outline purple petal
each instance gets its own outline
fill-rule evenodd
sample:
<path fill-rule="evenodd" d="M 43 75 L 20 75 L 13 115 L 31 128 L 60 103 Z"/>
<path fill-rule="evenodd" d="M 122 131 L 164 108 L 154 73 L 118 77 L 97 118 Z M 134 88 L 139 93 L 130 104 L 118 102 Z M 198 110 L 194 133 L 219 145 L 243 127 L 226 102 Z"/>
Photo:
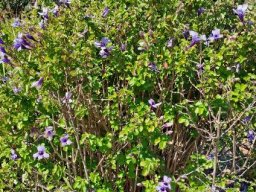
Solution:
<path fill-rule="evenodd" d="M 33 158 L 37 158 L 39 155 L 40 154 L 37 153 L 33 154 Z"/>
<path fill-rule="evenodd" d="M 155 104 L 155 101 L 153 99 L 149 99 L 148 102 L 151 106 Z"/>
<path fill-rule="evenodd" d="M 102 16 L 102 17 L 106 17 L 108 14 L 110 10 L 107 6 L 103 11 Z"/>
<path fill-rule="evenodd" d="M 37 147 L 37 150 L 42 152 L 43 151 L 44 152 L 45 151 L 45 147 L 42 145 L 41 145 Z"/>

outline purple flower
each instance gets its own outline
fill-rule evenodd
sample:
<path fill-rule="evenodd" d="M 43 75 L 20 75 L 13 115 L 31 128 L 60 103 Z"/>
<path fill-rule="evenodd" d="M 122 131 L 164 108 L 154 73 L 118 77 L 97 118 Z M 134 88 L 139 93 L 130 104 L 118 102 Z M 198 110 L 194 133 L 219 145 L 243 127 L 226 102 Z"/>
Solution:
<path fill-rule="evenodd" d="M 201 7 L 197 10 L 198 17 L 199 16 L 205 12 L 205 8 Z"/>
<path fill-rule="evenodd" d="M 69 136 L 70 135 L 66 134 L 64 136 L 60 138 L 62 148 L 63 146 L 64 148 L 64 146 L 72 144 L 71 140 L 69 140 Z"/>
<path fill-rule="evenodd" d="M 173 123 L 171 122 L 167 123 L 164 123 L 162 127 L 164 129 L 169 128 L 173 126 Z"/>
<path fill-rule="evenodd" d="M 21 92 L 21 88 L 17 87 L 14 87 L 13 90 L 14 93 L 16 94 L 20 92 Z"/>
<path fill-rule="evenodd" d="M 157 192 L 167 192 L 167 189 L 163 186 L 157 186 L 156 188 Z"/>
<path fill-rule="evenodd" d="M 13 43 L 14 48 L 18 50 L 19 51 L 23 49 L 31 49 L 31 45 L 25 38 L 22 33 L 19 33 L 17 38 L 14 40 L 14 45 Z"/>
<path fill-rule="evenodd" d="M 0 37 L 0 44 L 4 44 L 4 42 Z"/>
<path fill-rule="evenodd" d="M 34 154 L 33 153 L 33 157 L 34 159 L 38 158 L 38 160 L 44 159 L 45 158 L 49 158 L 49 154 L 45 152 L 45 147 L 42 145 L 41 145 L 37 147 L 38 152 Z"/>
<path fill-rule="evenodd" d="M 158 107 L 162 104 L 161 102 L 157 103 L 155 103 L 155 101 L 153 99 L 149 99 L 148 102 L 152 109 L 156 109 Z"/>
<path fill-rule="evenodd" d="M 107 58 L 110 54 L 113 48 L 114 47 L 108 47 L 106 48 L 102 48 L 99 53 L 99 55 L 103 58 Z"/>
<path fill-rule="evenodd" d="M 250 119 L 251 121 L 251 116 L 246 116 L 242 121 L 243 124 L 245 124 L 249 123 Z"/>
<path fill-rule="evenodd" d="M 71 92 L 67 92 L 66 91 L 65 96 L 63 99 L 63 103 L 71 103 L 72 101 L 71 96 L 72 98 L 72 93 Z"/>
<path fill-rule="evenodd" d="M 64 5 L 68 7 L 69 7 L 70 3 L 71 5 L 71 0 L 59 0 L 59 3 Z"/>
<path fill-rule="evenodd" d="M 0 52 L 4 54 L 6 54 L 6 51 L 4 47 L 0 46 Z"/>
<path fill-rule="evenodd" d="M 7 55 L 1 52 L 0 53 L 1 60 L 0 63 L 10 63 L 10 60 Z"/>
<path fill-rule="evenodd" d="M 212 153 L 210 153 L 207 157 L 208 160 L 213 160 L 214 158 L 214 154 Z"/>
<path fill-rule="evenodd" d="M 190 36 L 192 37 L 191 44 L 190 43 L 189 47 L 193 47 L 194 45 L 198 43 L 202 40 L 206 40 L 206 36 L 204 35 L 199 36 L 199 34 L 197 32 L 193 31 L 189 31 Z"/>
<path fill-rule="evenodd" d="M 244 181 L 240 183 L 240 187 L 239 191 L 242 192 L 248 192 L 249 190 L 248 191 L 249 185 L 249 183 L 248 182 L 244 182 Z"/>
<path fill-rule="evenodd" d="M 255 137 L 255 132 L 253 130 L 249 130 L 247 134 L 247 136 L 248 140 L 252 143 Z"/>
<path fill-rule="evenodd" d="M 106 8 L 103 10 L 102 17 L 106 17 L 108 14 L 110 10 L 108 7 L 104 7 Z"/>
<path fill-rule="evenodd" d="M 60 16 L 59 15 L 59 6 L 57 4 L 52 11 L 53 15 L 56 17 Z"/>
<path fill-rule="evenodd" d="M 120 47 L 120 50 L 123 52 L 126 50 L 127 44 L 122 43 Z"/>
<path fill-rule="evenodd" d="M 98 48 L 106 48 L 109 43 L 112 42 L 106 37 L 104 37 L 100 40 L 102 41 L 97 41 L 93 44 Z"/>
<path fill-rule="evenodd" d="M 11 149 L 11 159 L 13 160 L 17 160 L 18 159 L 18 155 L 17 155 L 15 150 L 13 149 Z"/>
<path fill-rule="evenodd" d="M 148 65 L 148 66 L 151 70 L 155 72 L 159 72 L 159 71 L 155 63 L 154 62 L 150 62 Z"/>
<path fill-rule="evenodd" d="M 190 34 L 189 29 L 188 31 L 187 29 L 182 32 L 182 33 L 185 39 L 187 40 L 188 39 Z"/>
<path fill-rule="evenodd" d="M 44 20 L 48 20 L 49 18 L 49 12 L 48 8 L 44 8 L 41 10 L 43 11 L 38 14 L 41 15 Z"/>
<path fill-rule="evenodd" d="M 52 126 L 48 126 L 47 128 L 46 126 L 44 133 L 44 137 L 50 141 L 52 140 L 52 139 L 55 134 L 55 133 Z"/>
<path fill-rule="evenodd" d="M 46 28 L 46 24 L 45 20 L 41 20 L 39 23 L 39 25 L 41 29 L 45 29 Z"/>
<path fill-rule="evenodd" d="M 9 79 L 10 78 L 5 76 L 1 78 L 2 82 L 5 84 Z"/>
<path fill-rule="evenodd" d="M 217 40 L 223 37 L 222 33 L 221 35 L 220 33 L 220 29 L 214 29 L 216 30 L 212 30 L 212 32 L 209 38 L 207 38 L 211 41 Z"/>
<path fill-rule="evenodd" d="M 167 46 L 168 48 L 173 47 L 173 40 L 175 39 L 172 38 L 167 41 Z"/>
<path fill-rule="evenodd" d="M 237 9 L 233 9 L 233 12 L 237 15 L 238 15 L 239 18 L 241 22 L 244 22 L 244 19 L 245 13 L 248 7 L 248 4 L 244 4 L 242 5 L 238 5 Z"/>
<path fill-rule="evenodd" d="M 27 33 L 26 35 L 27 36 L 25 37 L 29 39 L 37 42 L 37 41 L 31 34 Z"/>
<path fill-rule="evenodd" d="M 35 88 L 40 89 L 42 86 L 44 79 L 42 76 L 39 80 L 32 83 L 31 87 L 37 87 Z"/>
<path fill-rule="evenodd" d="M 171 190 L 171 184 L 170 186 L 171 178 L 167 176 L 165 176 L 164 175 L 163 180 L 161 183 L 160 181 L 156 189 L 156 190 L 160 192 L 169 192 L 167 191 Z"/>
<path fill-rule="evenodd" d="M 163 177 L 163 182 L 170 184 L 170 183 L 172 179 L 170 177 L 166 176 Z"/>
<path fill-rule="evenodd" d="M 203 73 L 204 69 L 204 64 L 201 64 L 199 63 L 195 66 L 197 67 L 197 71 L 198 75 L 201 75 Z"/>
<path fill-rule="evenodd" d="M 110 47 L 108 46 L 111 41 L 108 38 L 104 37 L 100 40 L 102 41 L 97 41 L 93 44 L 98 48 L 102 48 L 101 49 L 99 53 L 102 58 L 105 58 L 109 56 L 113 48 L 111 45 Z"/>
<path fill-rule="evenodd" d="M 21 26 L 21 22 L 20 22 L 19 18 L 15 18 L 13 24 L 12 22 L 12 27 L 20 27 Z"/>

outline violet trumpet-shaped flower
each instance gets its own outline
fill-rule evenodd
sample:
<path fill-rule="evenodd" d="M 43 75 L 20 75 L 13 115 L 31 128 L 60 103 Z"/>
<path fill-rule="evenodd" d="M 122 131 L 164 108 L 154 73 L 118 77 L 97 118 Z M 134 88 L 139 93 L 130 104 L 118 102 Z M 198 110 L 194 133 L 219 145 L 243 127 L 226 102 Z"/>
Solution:
<path fill-rule="evenodd" d="M 38 160 L 49 158 L 49 154 L 45 152 L 46 150 L 44 146 L 42 145 L 41 145 L 37 147 L 37 151 L 38 149 L 37 153 L 33 154 L 33 158 L 35 159 L 38 158 Z"/>
<path fill-rule="evenodd" d="M 10 63 L 10 60 L 6 54 L 0 51 L 0 55 L 1 59 L 0 63 Z"/>
<path fill-rule="evenodd" d="M 251 116 L 246 116 L 242 121 L 243 124 L 246 124 L 250 122 L 251 118 Z"/>
<path fill-rule="evenodd" d="M 48 8 L 44 8 L 41 10 L 43 11 L 38 14 L 41 15 L 44 20 L 48 20 L 49 18 L 49 12 Z"/>
<path fill-rule="evenodd" d="M 255 138 L 255 132 L 253 130 L 249 130 L 247 134 L 247 137 L 250 143 L 251 142 L 252 143 Z"/>
<path fill-rule="evenodd" d="M 198 17 L 199 16 L 205 12 L 205 8 L 201 7 L 197 10 Z"/>
<path fill-rule="evenodd" d="M 19 18 L 15 18 L 13 24 L 12 22 L 12 27 L 20 27 L 21 26 L 21 22 L 20 22 Z"/>
<path fill-rule="evenodd" d="M 59 6 L 57 5 L 53 8 L 52 12 L 55 17 L 58 17 L 59 15 Z"/>
<path fill-rule="evenodd" d="M 185 39 L 187 40 L 188 39 L 190 34 L 189 30 L 184 30 L 182 33 Z"/>
<path fill-rule="evenodd" d="M 6 51 L 4 47 L 0 46 L 0 51 L 2 54 L 6 54 Z"/>
<path fill-rule="evenodd" d="M 173 40 L 175 39 L 172 38 L 168 40 L 167 43 L 167 47 L 169 48 L 173 47 Z"/>
<path fill-rule="evenodd" d="M 163 177 L 163 182 L 166 183 L 170 184 L 170 183 L 172 179 L 170 177 L 166 176 Z"/>
<path fill-rule="evenodd" d="M 97 41 L 93 44 L 98 48 L 102 48 L 101 49 L 99 53 L 102 58 L 107 58 L 110 54 L 113 48 L 112 46 L 108 46 L 111 41 L 108 38 L 104 37 L 100 40 L 102 41 Z"/>
<path fill-rule="evenodd" d="M 70 135 L 66 134 L 64 136 L 60 138 L 62 148 L 63 146 L 64 148 L 64 146 L 72 144 L 71 140 L 69 140 L 69 136 Z"/>
<path fill-rule="evenodd" d="M 159 192 L 168 192 L 166 188 L 163 186 L 162 187 L 159 183 L 159 186 L 156 187 L 156 191 Z"/>
<path fill-rule="evenodd" d="M 105 47 L 107 48 L 102 48 L 99 53 L 99 55 L 103 58 L 108 58 L 106 57 L 110 56 L 111 52 L 113 48 L 111 47 Z"/>
<path fill-rule="evenodd" d="M 108 14 L 110 10 L 108 7 L 105 7 L 102 14 L 102 17 L 106 17 Z"/>
<path fill-rule="evenodd" d="M 159 71 L 155 63 L 154 62 L 150 62 L 148 65 L 149 69 L 155 72 L 159 72 Z"/>
<path fill-rule="evenodd" d="M 214 41 L 219 39 L 223 37 L 224 36 L 220 33 L 220 29 L 214 29 L 216 30 L 212 30 L 212 32 L 209 38 L 207 38 L 211 41 Z"/>
<path fill-rule="evenodd" d="M 163 129 L 169 128 L 173 126 L 173 123 L 171 122 L 167 123 L 164 123 L 162 126 Z"/>
<path fill-rule="evenodd" d="M 107 47 L 107 46 L 111 41 L 106 37 L 104 37 L 100 40 L 102 41 L 97 41 L 93 44 L 98 48 L 103 48 Z"/>
<path fill-rule="evenodd" d="M 156 189 L 158 192 L 167 192 L 171 190 L 171 185 L 170 184 L 171 180 L 172 179 L 166 176 L 165 175 L 162 182 L 159 182 L 159 183 Z"/>
<path fill-rule="evenodd" d="M 71 0 L 59 0 L 59 3 L 64 5 L 68 7 L 69 7 L 70 3 L 71 5 Z"/>
<path fill-rule="evenodd" d="M 11 149 L 11 159 L 13 160 L 17 160 L 18 159 L 18 155 L 17 155 L 15 150 L 13 149 Z"/>
<path fill-rule="evenodd" d="M 26 39 L 23 35 L 22 33 L 19 33 L 17 38 L 14 40 L 14 45 L 13 43 L 14 48 L 18 50 L 19 51 L 23 49 L 31 49 L 31 45 L 32 46 Z"/>
<path fill-rule="evenodd" d="M 41 20 L 39 24 L 39 25 L 41 29 L 45 29 L 46 27 L 46 21 L 45 20 Z"/>
<path fill-rule="evenodd" d="M 4 42 L 0 37 L 0 44 L 2 44 L 3 46 Z"/>
<path fill-rule="evenodd" d="M 249 190 L 248 191 L 249 185 L 249 183 L 244 181 L 240 183 L 240 187 L 239 191 L 242 192 L 248 192 Z"/>
<path fill-rule="evenodd" d="M 201 64 L 199 63 L 195 66 L 197 67 L 197 71 L 198 75 L 201 75 L 203 73 L 204 69 L 204 64 Z"/>
<path fill-rule="evenodd" d="M 67 92 L 66 91 L 65 96 L 63 99 L 63 103 L 72 103 L 72 98 L 71 100 L 72 94 L 71 92 Z"/>
<path fill-rule="evenodd" d="M 52 139 L 55 134 L 55 133 L 52 126 L 48 126 L 47 128 L 46 126 L 44 133 L 44 137 L 50 141 L 52 140 Z"/>
<path fill-rule="evenodd" d="M 6 84 L 9 79 L 10 78 L 5 76 L 1 78 L 3 84 L 4 83 L 5 85 L 5 82 Z"/>
<path fill-rule="evenodd" d="M 122 43 L 120 47 L 120 50 L 123 52 L 126 50 L 127 44 L 123 43 Z"/>
<path fill-rule="evenodd" d="M 192 37 L 191 44 L 190 43 L 189 47 L 193 47 L 194 45 L 198 43 L 202 40 L 206 40 L 206 36 L 204 35 L 199 36 L 199 34 L 197 32 L 193 31 L 189 31 L 190 36 Z"/>
<path fill-rule="evenodd" d="M 233 9 L 233 11 L 237 16 L 238 14 L 238 16 L 240 20 L 240 21 L 244 23 L 244 18 L 246 11 L 248 7 L 248 4 L 244 4 L 242 5 L 238 5 L 237 9 Z"/>
<path fill-rule="evenodd" d="M 18 87 L 14 87 L 13 90 L 14 94 L 19 94 L 17 93 L 21 92 L 22 89 Z"/>
<path fill-rule="evenodd" d="M 5 55 L 4 55 L 1 61 L 3 63 L 10 63 L 10 59 Z"/>
<path fill-rule="evenodd" d="M 36 42 L 38 41 L 30 34 L 28 33 L 24 36 L 27 36 L 25 37 Z"/>
<path fill-rule="evenodd" d="M 157 103 L 155 103 L 155 101 L 153 99 L 149 99 L 148 102 L 152 109 L 156 109 L 158 107 L 162 104 L 161 102 Z"/>
<path fill-rule="evenodd" d="M 31 87 L 36 87 L 34 88 L 40 89 L 42 86 L 44 79 L 42 76 L 39 80 L 32 83 Z"/>
<path fill-rule="evenodd" d="M 207 157 L 208 160 L 213 160 L 214 158 L 214 153 L 210 153 Z"/>
<path fill-rule="evenodd" d="M 173 123 L 171 122 L 167 122 L 169 123 L 164 123 L 162 126 L 162 128 L 165 134 L 167 135 L 171 135 L 173 132 L 174 131 L 170 129 L 173 125 Z"/>

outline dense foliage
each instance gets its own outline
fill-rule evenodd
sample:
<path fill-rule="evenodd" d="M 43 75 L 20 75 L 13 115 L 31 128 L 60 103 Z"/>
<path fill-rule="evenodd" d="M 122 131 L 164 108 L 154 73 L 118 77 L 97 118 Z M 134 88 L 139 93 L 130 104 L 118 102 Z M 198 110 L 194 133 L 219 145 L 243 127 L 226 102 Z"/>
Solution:
<path fill-rule="evenodd" d="M 256 105 L 256 81 L 255 66 L 256 34 L 255 26 L 256 18 L 255 3 L 229 0 L 185 0 L 102 0 L 60 0 L 58 1 L 38 1 L 34 4 L 29 4 L 20 14 L 10 18 L 13 13 L 7 13 L 1 17 L 0 46 L 1 65 L 0 70 L 0 142 L 0 187 L 1 191 L 119 191 L 131 192 L 140 191 L 254 191 L 256 187 L 255 113 Z"/>

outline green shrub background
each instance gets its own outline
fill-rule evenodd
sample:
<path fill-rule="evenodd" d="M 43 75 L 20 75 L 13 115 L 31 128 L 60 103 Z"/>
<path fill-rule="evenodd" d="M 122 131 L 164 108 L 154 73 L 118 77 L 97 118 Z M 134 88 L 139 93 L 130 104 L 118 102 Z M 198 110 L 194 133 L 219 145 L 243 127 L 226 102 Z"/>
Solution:
<path fill-rule="evenodd" d="M 238 191 L 242 183 L 247 183 L 249 192 L 255 190 L 256 181 L 255 156 L 255 138 L 252 144 L 247 139 L 248 130 L 255 130 L 256 82 L 255 66 L 256 60 L 255 3 L 251 1 L 245 17 L 246 24 L 242 24 L 232 10 L 244 1 L 164 0 L 109 0 L 97 1 L 73 0 L 69 7 L 61 6 L 57 18 L 50 13 L 45 30 L 39 27 L 41 9 L 46 6 L 52 9 L 56 4 L 52 1 L 38 1 L 38 7 L 34 7 L 26 1 L 9 1 L 12 11 L 8 10 L 4 1 L 0 5 L 7 12 L 1 15 L 1 36 L 11 64 L 0 64 L 0 78 L 9 80 L 0 82 L 0 165 L 0 190 L 5 191 L 145 191 L 156 191 L 156 187 L 164 175 L 171 177 L 172 191 L 210 191 L 212 186 L 228 191 Z M 189 49 L 190 39 L 186 40 L 182 33 L 187 29 L 209 36 L 214 28 L 219 28 L 224 37 L 207 46 L 202 42 Z M 18 51 L 13 48 L 13 41 L 19 33 L 29 33 L 35 37 L 36 41 L 29 40 L 33 45 L 32 49 Z M 100 57 L 98 48 L 94 46 L 95 41 L 99 41 L 103 37 L 108 37 L 114 47 L 109 57 L 105 59 Z M 37 152 L 37 146 L 43 144 L 51 157 L 41 160 L 34 159 L 33 154 Z M 56 133 L 51 142 L 42 136 L 46 126 L 53 126 Z M 73 144 L 65 147 L 60 146 L 60 137 L 67 132 Z M 11 25 L 15 16 L 22 19 L 23 26 L 14 29 Z M 156 110 L 152 110 L 148 102 L 151 98 L 162 103 Z M 30 86 L 41 77 L 45 78 L 40 90 Z M 72 103 L 62 103 L 67 91 L 72 92 Z M 15 149 L 19 157 L 16 161 L 10 158 L 10 149 Z M 105 7 L 109 7 L 110 11 L 106 18 L 101 16 Z M 198 74 L 197 64 L 204 64 L 203 74 Z M 159 70 L 154 72 L 148 66 L 153 61 Z M 167 48 L 167 41 L 173 37 L 173 47 Z M 206 11 L 198 17 L 197 11 L 202 6 Z M 172 123 L 171 128 L 163 129 L 164 123 Z M 14 86 L 22 90 L 17 95 L 13 91 Z M 125 52 L 120 49 L 122 43 L 127 45 Z M 138 50 L 142 43 L 146 47 L 144 51 Z M 249 122 L 242 122 L 248 116 L 252 117 Z M 209 154 L 216 157 L 209 160 Z M 241 67 L 236 71 L 237 63 Z M 248 21 L 254 23 L 249 26 Z"/>

